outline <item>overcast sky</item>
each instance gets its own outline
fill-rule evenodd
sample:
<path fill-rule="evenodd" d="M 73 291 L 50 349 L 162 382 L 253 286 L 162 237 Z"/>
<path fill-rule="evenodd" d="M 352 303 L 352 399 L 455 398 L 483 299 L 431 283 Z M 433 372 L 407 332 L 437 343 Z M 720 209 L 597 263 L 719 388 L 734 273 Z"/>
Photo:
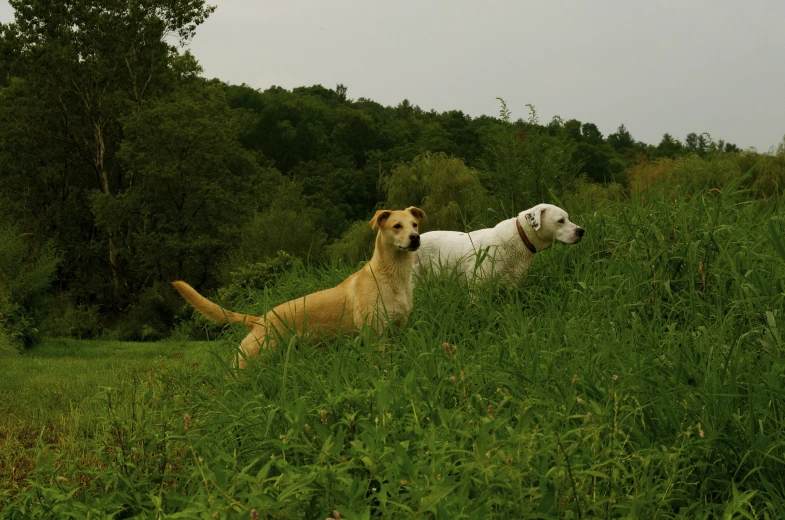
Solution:
<path fill-rule="evenodd" d="M 606 137 L 623 122 L 635 138 L 655 145 L 667 131 L 682 141 L 688 132 L 708 132 L 715 138 L 766 151 L 785 135 L 785 0 L 752 0 L 744 3 L 727 0 L 541 0 L 383 0 L 211 0 L 218 10 L 198 30 L 190 48 L 204 68 L 205 76 L 265 89 L 274 84 L 287 88 L 316 84 L 334 88 L 339 82 L 347 85 L 349 98 L 366 97 L 389 106 L 406 99 L 426 110 L 461 110 L 471 115 L 499 115 L 498 96 L 506 100 L 514 118 L 528 116 L 527 102 L 535 106 L 542 124 L 556 115 L 596 123 Z M 0 0 L 0 21 L 9 22 L 13 13 L 5 0 Z"/>

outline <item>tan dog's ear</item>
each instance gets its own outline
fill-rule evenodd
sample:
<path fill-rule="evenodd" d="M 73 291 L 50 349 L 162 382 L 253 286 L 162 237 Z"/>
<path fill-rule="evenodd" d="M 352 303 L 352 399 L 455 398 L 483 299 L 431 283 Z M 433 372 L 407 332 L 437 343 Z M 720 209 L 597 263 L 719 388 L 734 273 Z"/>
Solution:
<path fill-rule="evenodd" d="M 370 225 L 372 229 L 380 228 L 383 224 L 389 217 L 391 215 L 391 211 L 387 210 L 378 210 L 370 221 Z"/>
<path fill-rule="evenodd" d="M 419 220 L 427 220 L 425 213 L 420 209 L 416 207 L 412 206 L 411 206 L 406 209 L 413 215 L 413 216 Z"/>

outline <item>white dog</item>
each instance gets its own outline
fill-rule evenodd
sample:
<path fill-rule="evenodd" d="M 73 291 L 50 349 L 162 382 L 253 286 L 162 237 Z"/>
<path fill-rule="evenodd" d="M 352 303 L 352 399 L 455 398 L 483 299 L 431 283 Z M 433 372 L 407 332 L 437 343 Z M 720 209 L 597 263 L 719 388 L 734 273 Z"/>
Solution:
<path fill-rule="evenodd" d="M 502 221 L 493 228 L 488 228 L 466 233 L 451 231 L 431 231 L 421 235 L 421 245 L 414 259 L 414 272 L 420 276 L 430 273 L 450 272 L 454 269 L 469 282 L 485 281 L 497 274 L 504 283 L 515 284 L 522 278 L 537 251 L 546 249 L 556 242 L 571 244 L 580 242 L 584 234 L 584 229 L 571 222 L 563 209 L 549 204 L 541 204 L 520 213 L 517 217 Z"/>

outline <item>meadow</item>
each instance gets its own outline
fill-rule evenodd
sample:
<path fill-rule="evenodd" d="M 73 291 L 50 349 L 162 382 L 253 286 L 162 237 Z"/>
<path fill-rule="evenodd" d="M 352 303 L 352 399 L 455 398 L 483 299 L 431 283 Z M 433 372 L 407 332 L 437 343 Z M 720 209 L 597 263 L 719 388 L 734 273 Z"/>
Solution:
<path fill-rule="evenodd" d="M 781 328 L 785 318 L 785 215 L 781 201 L 748 198 L 737 180 L 716 189 L 658 188 L 621 197 L 597 187 L 558 201 L 587 232 L 580 245 L 555 247 L 539 253 L 526 279 L 517 287 L 488 286 L 470 292 L 452 279 L 423 280 L 415 290 L 415 308 L 408 326 L 388 341 L 374 344 L 346 337 L 320 345 L 295 344 L 260 355 L 243 374 L 233 373 L 228 361 L 244 330 L 229 327 L 211 342 L 173 341 L 143 344 L 49 340 L 19 356 L 4 359 L 0 479 L 1 518 L 253 518 L 252 509 L 262 518 L 785 518 L 785 345 Z M 357 266 L 304 264 L 283 272 L 263 291 L 247 290 L 233 298 L 231 309 L 256 312 L 285 299 L 337 283 Z"/>

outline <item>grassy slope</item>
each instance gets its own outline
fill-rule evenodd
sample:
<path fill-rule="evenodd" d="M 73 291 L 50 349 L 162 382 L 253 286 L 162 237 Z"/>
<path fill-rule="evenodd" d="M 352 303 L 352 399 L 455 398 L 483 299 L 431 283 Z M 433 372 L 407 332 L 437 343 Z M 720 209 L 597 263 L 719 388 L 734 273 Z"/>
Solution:
<path fill-rule="evenodd" d="M 208 343 L 172 341 L 153 343 L 135 343 L 111 341 L 80 341 L 65 339 L 48 339 L 24 354 L 3 357 L 0 381 L 0 481 L 3 488 L 12 488 L 20 483 L 34 467 L 37 454 L 29 449 L 39 445 L 50 446 L 43 451 L 51 451 L 65 457 L 85 458 L 92 447 L 85 441 L 99 425 L 99 418 L 107 414 L 107 401 L 99 397 L 114 388 L 122 398 L 133 391 L 134 386 L 144 381 L 147 386 L 154 386 L 156 378 L 171 365 L 198 362 L 208 355 Z"/>
<path fill-rule="evenodd" d="M 397 338 L 374 346 L 346 338 L 322 348 L 304 345 L 263 354 L 241 377 L 233 378 L 220 362 L 164 362 L 145 378 L 118 372 L 116 384 L 126 399 L 107 392 L 92 411 L 96 431 L 80 445 L 86 462 L 73 465 L 73 456 L 50 460 L 34 474 L 34 486 L 15 496 L 15 511 L 99 511 L 125 515 L 153 511 L 247 517 L 250 507 L 279 518 L 323 518 L 336 508 L 344 518 L 384 517 L 571 517 L 697 518 L 712 516 L 785 517 L 785 436 L 782 321 L 785 268 L 784 224 L 781 204 L 743 201 L 729 186 L 723 194 L 655 196 L 635 204 L 568 201 L 564 204 L 588 232 L 583 244 L 542 252 L 521 288 L 480 290 L 472 300 L 460 284 L 432 280 L 417 289 L 411 323 Z M 270 295 L 253 295 L 236 310 L 259 311 L 259 301 L 277 301 L 338 282 L 345 272 L 315 272 L 284 277 Z M 239 326 L 217 344 L 224 350 L 245 334 Z M 66 494 L 79 487 L 78 501 Z"/>

